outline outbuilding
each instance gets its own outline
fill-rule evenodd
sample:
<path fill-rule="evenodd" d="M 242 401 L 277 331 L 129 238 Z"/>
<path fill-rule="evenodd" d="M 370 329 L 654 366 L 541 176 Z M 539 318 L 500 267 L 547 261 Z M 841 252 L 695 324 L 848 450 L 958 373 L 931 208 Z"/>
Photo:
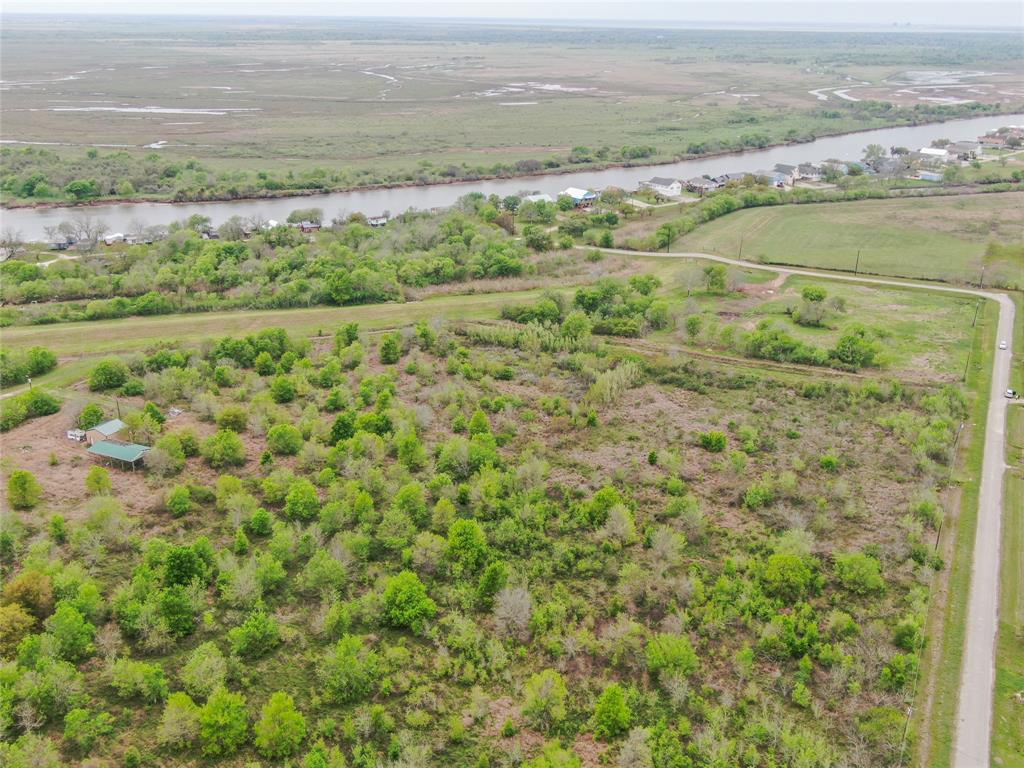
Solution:
<path fill-rule="evenodd" d="M 90 446 L 100 442 L 116 439 L 121 432 L 128 426 L 121 419 L 113 419 L 97 425 L 86 431 L 86 440 Z"/>
<path fill-rule="evenodd" d="M 150 450 L 149 446 L 132 443 L 125 443 L 110 441 L 99 441 L 89 446 L 88 451 L 93 456 L 115 462 L 123 466 L 129 466 L 134 470 L 138 462 L 142 460 L 146 453 Z"/>

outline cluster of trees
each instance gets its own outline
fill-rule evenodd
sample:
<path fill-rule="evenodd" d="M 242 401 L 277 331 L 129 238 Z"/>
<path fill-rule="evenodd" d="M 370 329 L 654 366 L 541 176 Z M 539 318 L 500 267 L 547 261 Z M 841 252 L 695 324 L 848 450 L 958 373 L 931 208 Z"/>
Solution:
<path fill-rule="evenodd" d="M 656 276 L 640 275 L 624 280 L 605 278 L 592 285 L 577 289 L 570 305 L 566 295 L 550 290 L 537 302 L 529 305 L 510 305 L 502 308 L 502 317 L 521 323 L 531 323 L 560 328 L 562 335 L 575 339 L 582 339 L 591 334 L 639 337 L 650 331 L 668 327 L 671 321 L 667 302 L 656 298 L 654 294 L 662 282 Z"/>
<path fill-rule="evenodd" d="M 949 428 L 966 406 L 955 390 L 929 395 L 878 385 L 820 384 L 804 391 L 774 380 L 714 379 L 677 364 L 618 360 L 578 342 L 625 304 L 645 315 L 658 282 L 640 278 L 583 288 L 571 302 L 552 293 L 530 308 L 534 342 L 485 347 L 428 323 L 370 338 L 352 324 L 337 329 L 333 345 L 313 345 L 276 328 L 187 349 L 170 346 L 97 364 L 88 379 L 98 389 L 137 383 L 152 403 L 125 418 L 131 432 L 152 439 L 143 486 L 159 488 L 159 499 L 145 516 L 129 515 L 100 466 L 86 477 L 87 499 L 73 521 L 48 506 L 37 478 L 21 469 L 9 474 L 10 507 L 34 512 L 0 531 L 4 585 L 0 609 L 0 720 L 6 728 L 0 754 L 10 765 L 56 766 L 88 754 L 146 765 L 168 755 L 216 761 L 291 761 L 306 766 L 503 762 L 493 743 L 529 728 L 548 741 L 525 765 L 571 765 L 576 735 L 591 733 L 620 765 L 835 764 L 852 743 L 881 761 L 896 754 L 903 731 L 902 701 L 913 684 L 922 638 L 924 569 L 942 567 L 926 544 L 943 513 L 923 489 L 944 475 L 927 464 L 953 440 Z M 620 397 L 625 389 L 654 379 L 701 391 L 692 433 L 647 418 Z M 884 463 L 890 495 L 907 508 L 898 533 L 874 529 L 846 472 L 876 473 Z M 575 446 L 625 453 L 620 468 L 574 453 L 589 480 L 550 470 L 562 450 L 541 435 L 567 435 Z M 762 522 L 741 541 L 707 514 L 722 504 Z M 796 400 L 805 425 L 823 424 L 819 435 L 784 432 L 774 414 Z M 749 387 L 772 415 L 735 411 L 736 397 L 713 393 Z M 877 419 L 886 436 L 841 434 L 826 425 Z M 175 402 L 197 416 L 199 427 L 174 429 L 161 412 Z M 864 532 L 854 549 L 837 534 L 831 515 Z M 496 723 L 492 703 L 511 698 L 515 706 Z M 78 423 L 102 419 L 102 409 L 87 407 Z M 131 728 L 118 718 L 122 704 L 134 710 Z"/>
<path fill-rule="evenodd" d="M 58 361 L 56 355 L 51 351 L 43 347 L 37 346 L 22 350 L 0 349 L 0 386 L 5 387 L 25 383 L 31 378 L 47 373 L 55 369 Z"/>
<path fill-rule="evenodd" d="M 491 219 L 493 204 L 481 195 L 466 197 L 454 212 L 444 215 L 408 214 L 382 230 L 369 227 L 359 214 L 322 231 L 313 242 L 290 226 L 258 230 L 250 240 L 243 240 L 242 227 L 229 222 L 223 228 L 235 232 L 234 239 L 204 240 L 200 234 L 209 224 L 201 217 L 173 229 L 165 240 L 86 260 L 60 261 L 46 267 L 10 260 L 0 265 L 3 281 L 0 296 L 10 304 L 62 303 L 5 310 L 7 323 L 22 317 L 32 322 L 74 321 L 232 308 L 274 308 L 330 304 L 349 304 L 401 300 L 405 289 L 488 278 L 517 277 L 534 269 L 527 259 L 528 250 Z"/>

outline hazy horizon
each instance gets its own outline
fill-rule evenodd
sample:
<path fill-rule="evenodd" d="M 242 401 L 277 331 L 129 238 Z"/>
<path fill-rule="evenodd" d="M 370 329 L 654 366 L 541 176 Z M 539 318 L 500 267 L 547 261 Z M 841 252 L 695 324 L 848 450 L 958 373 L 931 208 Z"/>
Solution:
<path fill-rule="evenodd" d="M 546 23 L 607 24 L 624 26 L 679 25 L 742 27 L 795 27 L 1004 28 L 1024 28 L 1024 4 L 997 0 L 973 3 L 875 0 L 817 2 L 766 0 L 724 0 L 714 3 L 644 1 L 630 3 L 601 1 L 584 3 L 569 2 L 550 4 L 528 1 L 513 5 L 452 2 L 385 1 L 371 4 L 317 0 L 294 0 L 283 11 L 280 3 L 261 0 L 242 2 L 235 0 L 184 0 L 171 4 L 163 0 L 108 0 L 99 3 L 70 0 L 6 0 L 2 16 L 164 16 L 184 18 L 314 18 L 407 19 L 499 23 Z"/>

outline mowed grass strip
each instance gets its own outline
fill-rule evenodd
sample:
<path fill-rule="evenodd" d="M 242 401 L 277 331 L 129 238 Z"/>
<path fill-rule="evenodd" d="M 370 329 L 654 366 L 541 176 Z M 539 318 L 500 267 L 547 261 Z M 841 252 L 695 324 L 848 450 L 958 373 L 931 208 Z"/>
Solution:
<path fill-rule="evenodd" d="M 1010 407 L 1008 418 L 1008 461 L 1011 468 L 1006 477 L 1004 492 L 1004 519 L 1000 587 L 1000 619 L 998 627 L 992 749 L 992 765 L 1008 768 L 1024 768 L 1024 407 Z"/>
<path fill-rule="evenodd" d="M 739 211 L 702 226 L 673 244 L 674 251 L 706 251 L 734 257 L 742 253 L 742 258 L 753 261 L 805 266 L 892 276 L 978 283 L 988 241 L 1011 242 L 1024 238 L 1024 192 L 1011 192 L 964 196 L 879 200 L 758 208 Z M 987 284 L 997 272 L 1019 275 L 1022 264 L 987 263 Z"/>
<path fill-rule="evenodd" d="M 990 396 L 990 387 L 998 321 L 998 304 L 987 300 L 980 313 L 965 387 L 973 396 L 963 461 L 956 463 L 955 472 L 963 480 L 959 515 L 955 525 L 944 525 L 944 536 L 954 536 L 945 603 L 938 601 L 931 603 L 927 634 L 931 642 L 940 644 L 938 662 L 931 664 L 931 656 L 925 655 L 922 664 L 919 700 L 915 704 L 915 731 L 924 732 L 918 752 L 916 764 L 922 768 L 948 768 L 951 763 L 967 615 L 967 608 L 974 542 L 976 530 L 985 438 L 985 425 Z M 929 689 L 934 691 L 930 709 L 925 706 L 924 697 Z"/>

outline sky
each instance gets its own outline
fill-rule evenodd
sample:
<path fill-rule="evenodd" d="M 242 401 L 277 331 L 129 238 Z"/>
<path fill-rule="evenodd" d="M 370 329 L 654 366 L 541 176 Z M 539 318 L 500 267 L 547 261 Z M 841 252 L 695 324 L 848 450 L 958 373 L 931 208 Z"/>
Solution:
<path fill-rule="evenodd" d="M 658 0 L 563 0 L 500 2 L 493 0 L 364 0 L 357 2 L 322 0 L 108 0 L 3 0 L 3 13 L 104 14 L 131 15 L 310 16 L 473 18 L 496 20 L 615 21 L 632 24 L 648 22 L 753 24 L 806 26 L 833 25 L 991 26 L 1024 28 L 1024 3 L 1020 0 L 860 0 L 705 0 L 701 2 Z"/>

